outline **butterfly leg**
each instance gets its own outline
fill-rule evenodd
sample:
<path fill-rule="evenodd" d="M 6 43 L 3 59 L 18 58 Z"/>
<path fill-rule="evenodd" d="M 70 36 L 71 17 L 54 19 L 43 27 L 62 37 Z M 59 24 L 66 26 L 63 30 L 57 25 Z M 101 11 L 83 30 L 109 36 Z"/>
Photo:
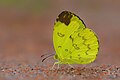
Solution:
<path fill-rule="evenodd" d="M 68 63 L 68 64 L 71 68 L 75 68 L 73 66 Z"/>
<path fill-rule="evenodd" d="M 61 62 L 55 62 L 52 67 L 51 70 L 54 70 L 54 67 L 57 63 L 58 65 L 58 70 L 59 68 L 59 63 Z"/>

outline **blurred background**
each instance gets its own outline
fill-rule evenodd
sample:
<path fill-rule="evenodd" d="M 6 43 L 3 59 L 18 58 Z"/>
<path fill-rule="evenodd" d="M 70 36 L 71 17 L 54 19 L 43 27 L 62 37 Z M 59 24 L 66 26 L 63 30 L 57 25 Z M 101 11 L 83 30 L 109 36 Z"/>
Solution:
<path fill-rule="evenodd" d="M 20 62 L 30 63 L 34 63 L 40 60 L 42 54 L 50 53 L 48 54 L 50 54 L 54 52 L 52 37 L 53 29 L 55 20 L 59 13 L 60 13 L 65 10 L 70 11 L 78 15 L 85 22 L 86 26 L 92 29 L 97 35 L 99 39 L 100 45 L 99 54 L 95 62 L 95 63 L 100 64 L 104 64 L 102 63 L 108 64 L 112 64 L 119 65 L 120 57 L 120 6 L 120 1 L 118 0 L 112 1 L 114 0 L 0 0 L 0 62 L 11 62 L 9 63 L 15 62 L 19 63 Z"/>

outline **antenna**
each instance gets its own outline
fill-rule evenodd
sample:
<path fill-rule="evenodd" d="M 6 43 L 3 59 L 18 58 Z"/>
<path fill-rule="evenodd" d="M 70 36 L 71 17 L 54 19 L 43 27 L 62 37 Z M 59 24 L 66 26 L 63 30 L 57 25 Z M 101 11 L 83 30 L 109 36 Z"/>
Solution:
<path fill-rule="evenodd" d="M 48 53 L 41 55 L 41 57 L 45 57 L 43 56 L 48 55 Z"/>
<path fill-rule="evenodd" d="M 42 62 L 51 56 L 55 55 L 53 54 L 49 54 L 51 55 L 47 54 L 43 54 L 42 56 L 41 54 L 41 57 L 45 57 L 43 56 L 48 55 L 47 57 L 43 58 L 42 61 Z"/>

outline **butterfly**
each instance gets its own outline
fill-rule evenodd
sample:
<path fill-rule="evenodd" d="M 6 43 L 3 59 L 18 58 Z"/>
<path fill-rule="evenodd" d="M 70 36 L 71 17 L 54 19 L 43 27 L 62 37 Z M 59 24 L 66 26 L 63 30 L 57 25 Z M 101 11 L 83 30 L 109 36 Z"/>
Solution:
<path fill-rule="evenodd" d="M 94 61 L 95 61 L 96 58 L 98 54 L 99 48 L 99 41 L 96 34 L 91 29 L 87 28 L 85 24 L 82 19 L 81 19 L 75 14 L 71 12 L 67 11 L 64 11 L 60 13 L 57 18 L 54 25 L 53 36 L 53 41 L 54 47 L 56 54 L 54 55 L 54 59 L 58 60 L 58 62 L 53 63 L 56 64 L 88 64 Z"/>

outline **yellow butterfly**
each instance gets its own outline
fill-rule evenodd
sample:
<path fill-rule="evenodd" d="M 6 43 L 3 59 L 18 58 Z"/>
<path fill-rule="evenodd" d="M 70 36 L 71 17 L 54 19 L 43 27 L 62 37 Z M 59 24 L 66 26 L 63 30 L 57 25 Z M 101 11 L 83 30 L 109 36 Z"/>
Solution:
<path fill-rule="evenodd" d="M 87 64 L 93 62 L 95 60 L 98 53 L 99 47 L 99 42 L 97 37 L 95 33 L 90 29 L 86 27 L 83 21 L 84 20 L 82 20 L 76 15 L 75 14 L 68 11 L 62 11 L 64 12 L 60 13 L 56 20 L 54 27 L 53 36 L 53 40 L 54 46 L 56 53 L 54 56 L 54 60 L 55 59 L 59 61 L 54 63 L 55 64 Z"/>

